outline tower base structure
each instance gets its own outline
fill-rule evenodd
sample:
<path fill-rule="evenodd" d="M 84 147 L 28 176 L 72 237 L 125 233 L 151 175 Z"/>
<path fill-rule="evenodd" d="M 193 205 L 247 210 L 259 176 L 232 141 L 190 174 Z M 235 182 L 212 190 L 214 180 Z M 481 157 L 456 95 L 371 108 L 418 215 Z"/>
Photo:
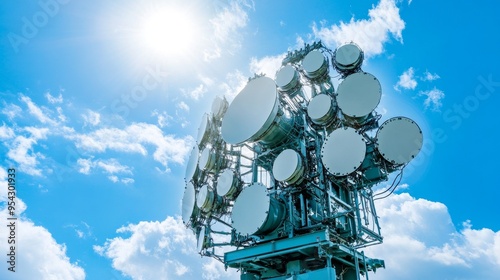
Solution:
<path fill-rule="evenodd" d="M 317 279 L 334 280 L 338 279 L 347 280 L 358 280 L 362 274 L 368 280 L 368 271 L 375 272 L 377 268 L 386 268 L 383 260 L 369 258 L 353 247 L 332 240 L 330 229 L 325 229 L 289 238 L 272 241 L 225 253 L 224 260 L 226 266 L 242 270 L 241 280 L 267 279 L 272 280 L 293 280 Z"/>

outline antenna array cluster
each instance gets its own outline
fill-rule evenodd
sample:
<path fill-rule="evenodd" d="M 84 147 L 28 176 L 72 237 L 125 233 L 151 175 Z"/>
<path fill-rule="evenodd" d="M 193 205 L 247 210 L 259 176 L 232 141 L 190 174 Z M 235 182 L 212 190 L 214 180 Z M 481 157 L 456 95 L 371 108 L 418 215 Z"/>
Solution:
<path fill-rule="evenodd" d="M 198 237 L 198 251 L 203 255 L 217 258 L 227 266 L 241 270 L 241 279 L 360 279 L 360 275 L 384 266 L 384 261 L 366 257 L 359 249 L 371 245 L 381 243 L 382 239 L 374 203 L 373 185 L 388 179 L 389 172 L 401 171 L 420 151 L 423 139 L 421 130 L 415 122 L 405 117 L 393 117 L 379 125 L 380 116 L 375 110 L 382 96 L 381 86 L 376 76 L 362 71 L 363 51 L 354 43 L 345 44 L 332 51 L 318 42 L 288 54 L 274 79 L 259 74 L 250 80 L 229 106 L 225 98 L 217 97 L 212 104 L 212 113 L 204 115 L 198 133 L 197 144 L 192 150 L 185 176 L 186 186 L 182 202 L 182 220 Z M 330 74 L 331 70 L 340 73 L 341 81 L 335 91 Z"/>

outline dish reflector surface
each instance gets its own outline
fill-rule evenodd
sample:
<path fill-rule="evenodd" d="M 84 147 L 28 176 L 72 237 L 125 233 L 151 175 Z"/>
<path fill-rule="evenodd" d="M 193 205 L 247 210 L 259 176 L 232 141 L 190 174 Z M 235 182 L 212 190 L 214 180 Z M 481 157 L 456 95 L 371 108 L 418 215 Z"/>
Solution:
<path fill-rule="evenodd" d="M 237 187 L 236 184 L 236 179 L 233 170 L 229 169 L 225 169 L 219 176 L 217 180 L 217 191 L 218 195 L 223 196 L 230 195 L 235 192 Z"/>
<path fill-rule="evenodd" d="M 215 118 L 219 119 L 223 117 L 228 107 L 228 103 L 226 99 L 218 96 L 217 95 L 213 101 L 211 109 L 212 111 L 212 113 Z"/>
<path fill-rule="evenodd" d="M 205 226 L 202 226 L 199 233 L 197 241 L 197 251 L 200 252 L 204 249 L 205 239 Z"/>
<path fill-rule="evenodd" d="M 422 147 L 423 141 L 423 135 L 421 130 L 417 124 L 411 119 L 404 117 L 397 117 L 387 120 L 382 124 L 377 132 L 376 138 L 378 144 L 377 149 L 384 159 L 394 164 L 405 164 L 410 162 L 419 152 Z"/>
<path fill-rule="evenodd" d="M 315 78 L 321 76 L 326 70 L 327 72 L 327 65 L 325 57 L 322 53 L 323 52 L 316 50 L 312 50 L 314 51 L 309 52 L 304 58 L 302 62 L 302 66 L 307 76 L 311 78 Z"/>
<path fill-rule="evenodd" d="M 358 168 L 364 160 L 366 152 L 366 144 L 363 139 L 364 138 L 352 128 L 339 128 L 330 133 L 323 144 L 321 154 L 322 161 L 329 173 L 335 176 L 344 176 L 353 172 Z"/>
<path fill-rule="evenodd" d="M 328 122 L 333 116 L 334 112 L 332 107 L 332 101 L 331 97 L 325 94 L 319 94 L 311 99 L 307 107 L 307 113 L 313 122 L 317 124 L 324 124 Z"/>
<path fill-rule="evenodd" d="M 210 147 L 205 147 L 202 152 L 200 157 L 199 160 L 198 166 L 200 170 L 210 170 L 214 167 L 215 163 L 215 154 L 212 154 L 211 149 Z"/>
<path fill-rule="evenodd" d="M 240 144 L 246 141 L 254 141 L 269 128 L 277 114 L 279 107 L 279 103 L 275 81 L 267 77 L 259 77 L 250 81 L 236 97 L 230 105 L 225 115 L 222 123 L 221 132 L 223 139 L 230 144 Z"/>
<path fill-rule="evenodd" d="M 210 211 L 213 205 L 214 199 L 214 193 L 208 189 L 208 185 L 203 185 L 200 189 L 197 195 L 196 199 L 196 203 L 198 207 L 206 212 Z"/>
<path fill-rule="evenodd" d="M 382 93 L 381 92 L 381 86 L 377 78 L 368 73 L 361 72 L 359 73 L 355 73 L 348 76 L 339 84 L 337 92 L 337 99 L 338 105 L 344 115 L 351 117 L 357 118 L 366 116 L 372 112 L 378 105 L 380 101 Z"/>
<path fill-rule="evenodd" d="M 276 75 L 276 85 L 281 89 L 285 91 L 286 91 L 296 86 L 298 81 L 298 74 L 294 67 L 293 68 L 291 65 L 287 65 L 280 69 Z"/>
<path fill-rule="evenodd" d="M 199 152 L 199 148 L 195 145 L 192 150 L 188 161 L 185 176 L 185 181 L 188 182 L 192 179 L 196 172 L 198 166 Z"/>
<path fill-rule="evenodd" d="M 283 210 L 274 199 L 274 204 L 269 194 L 266 187 L 260 183 L 253 183 L 253 184 L 243 189 L 237 198 L 234 204 L 231 216 L 233 222 L 233 226 L 241 235 L 249 235 L 272 231 L 280 224 L 284 215 Z"/>
<path fill-rule="evenodd" d="M 195 189 L 193 184 L 189 182 L 186 185 L 182 201 L 182 219 L 185 224 L 188 224 L 195 210 Z"/>
<path fill-rule="evenodd" d="M 273 175 L 276 180 L 281 181 L 286 181 L 290 183 L 295 183 L 299 179 L 303 172 L 302 160 L 300 156 L 295 150 L 291 149 L 286 149 L 279 154 L 274 161 L 273 166 Z"/>
<path fill-rule="evenodd" d="M 202 120 L 198 129 L 197 143 L 201 146 L 202 145 L 207 141 L 209 129 L 209 121 L 208 114 L 204 114 L 202 118 Z"/>
<path fill-rule="evenodd" d="M 356 45 L 352 44 L 347 44 L 338 48 L 335 53 L 335 64 L 341 69 L 348 69 L 346 70 L 354 69 L 362 63 L 361 58 L 362 60 L 362 51 Z"/>

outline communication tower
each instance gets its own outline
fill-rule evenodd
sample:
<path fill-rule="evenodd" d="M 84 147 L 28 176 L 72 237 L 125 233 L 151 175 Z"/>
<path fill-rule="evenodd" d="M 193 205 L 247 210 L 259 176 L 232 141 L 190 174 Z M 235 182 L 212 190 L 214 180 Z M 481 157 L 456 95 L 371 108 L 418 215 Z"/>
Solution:
<path fill-rule="evenodd" d="M 212 104 L 212 113 L 203 115 L 196 142 L 187 165 L 185 178 L 186 184 L 182 204 L 182 218 L 185 225 L 193 230 L 197 237 L 197 250 L 202 255 L 216 258 L 229 267 L 240 270 L 242 280 L 259 279 L 281 280 L 290 279 L 333 279 L 354 280 L 368 277 L 368 272 L 385 266 L 384 261 L 366 256 L 361 248 L 383 242 L 373 199 L 389 196 L 396 187 L 395 183 L 384 192 L 374 194 L 372 186 L 386 180 L 391 172 L 399 172 L 395 179 L 400 181 L 404 167 L 419 153 L 423 140 L 422 131 L 413 120 L 400 116 L 391 118 L 379 125 L 380 115 L 375 110 L 382 96 L 381 86 L 377 78 L 361 69 L 364 57 L 363 51 L 354 43 L 347 43 L 332 51 L 319 41 L 287 54 L 274 78 L 258 75 L 252 78 L 230 104 L 222 97 L 217 97 Z M 337 71 L 342 79 L 335 91 L 329 71 Z"/>

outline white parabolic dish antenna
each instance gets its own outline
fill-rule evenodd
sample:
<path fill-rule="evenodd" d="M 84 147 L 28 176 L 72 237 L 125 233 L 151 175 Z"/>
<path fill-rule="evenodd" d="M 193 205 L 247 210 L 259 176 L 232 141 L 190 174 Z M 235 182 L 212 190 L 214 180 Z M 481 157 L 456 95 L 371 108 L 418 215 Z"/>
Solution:
<path fill-rule="evenodd" d="M 233 224 L 233 228 L 242 235 L 248 235 L 264 233 L 274 230 L 282 221 L 284 214 L 283 210 L 275 200 L 271 198 L 265 186 L 260 183 L 253 183 L 253 184 L 243 189 L 236 199 L 231 216 Z"/>
<path fill-rule="evenodd" d="M 395 117 L 384 122 L 380 127 L 377 133 L 376 139 L 378 146 L 378 150 L 384 159 L 394 164 L 408 164 L 419 152 L 423 143 L 423 135 L 421 130 L 417 124 L 411 119 L 404 117 Z"/>
<path fill-rule="evenodd" d="M 323 164 L 332 175 L 339 176 L 344 176 L 350 174 L 358 168 L 364 160 L 366 151 L 366 144 L 363 139 L 363 137 L 352 128 L 340 128 L 335 130 L 330 134 L 327 137 L 322 147 L 321 156 Z"/>
<path fill-rule="evenodd" d="M 214 168 L 216 155 L 213 153 L 212 152 L 210 147 L 205 147 L 202 152 L 200 156 L 198 166 L 200 170 L 210 170 Z"/>
<path fill-rule="evenodd" d="M 355 73 L 348 76 L 339 84 L 337 91 L 337 99 L 338 105 L 344 115 L 356 118 L 363 117 L 371 113 L 378 105 L 380 101 L 382 93 L 381 92 L 381 86 L 377 78 L 368 73 L 361 72 L 359 73 Z"/>
<path fill-rule="evenodd" d="M 270 127 L 277 114 L 279 109 L 279 105 L 276 84 L 271 78 L 265 77 L 259 77 L 250 81 L 236 97 L 230 105 L 223 119 L 221 130 L 222 137 L 228 144 L 240 144 L 246 141 L 254 141 Z"/>
<path fill-rule="evenodd" d="M 276 85 L 281 89 L 285 91 L 286 91 L 296 86 L 298 82 L 298 74 L 294 67 L 290 65 L 286 65 L 277 72 L 276 77 Z"/>
<path fill-rule="evenodd" d="M 311 78 L 316 78 L 320 76 L 328 70 L 327 65 L 328 67 L 325 57 L 321 51 L 317 50 L 312 50 L 314 51 L 309 52 L 304 58 L 302 62 L 302 66 L 307 76 Z"/>
<path fill-rule="evenodd" d="M 186 184 L 186 186 L 182 201 L 182 217 L 184 224 L 188 224 L 195 211 L 195 195 L 196 197 L 194 185 L 190 182 Z"/>
<path fill-rule="evenodd" d="M 237 190 L 237 183 L 238 183 L 233 170 L 228 168 L 223 171 L 222 172 L 219 176 L 217 180 L 217 191 L 218 195 L 223 196 L 230 196 L 236 192 Z"/>
<path fill-rule="evenodd" d="M 274 178 L 279 181 L 285 181 L 292 184 L 300 180 L 303 173 L 303 167 L 301 158 L 299 154 L 295 150 L 291 149 L 286 149 L 280 153 L 274 161 L 272 170 Z"/>
<path fill-rule="evenodd" d="M 225 98 L 221 98 L 223 97 L 216 96 L 212 104 L 212 114 L 216 119 L 222 118 L 226 111 L 228 106 L 228 103 Z"/>
<path fill-rule="evenodd" d="M 192 179 L 196 173 L 198 165 L 199 155 L 199 151 L 198 146 L 195 145 L 193 148 L 188 161 L 185 176 L 185 181 L 188 182 Z"/>
<path fill-rule="evenodd" d="M 200 252 L 204 249 L 205 241 L 205 226 L 202 226 L 200 229 L 200 230 L 197 241 L 197 251 Z"/>
<path fill-rule="evenodd" d="M 204 114 L 202 118 L 202 120 L 198 129 L 197 143 L 201 146 L 202 145 L 207 141 L 209 134 L 209 125 L 210 125 L 209 121 L 208 114 Z"/>
<path fill-rule="evenodd" d="M 334 116 L 334 112 L 332 103 L 332 99 L 329 95 L 323 94 L 319 94 L 311 99 L 307 107 L 307 113 L 310 118 L 314 123 L 319 124 L 325 124 L 329 122 Z"/>
<path fill-rule="evenodd" d="M 196 199 L 196 203 L 199 209 L 201 209 L 206 212 L 210 211 L 213 205 L 214 199 L 214 193 L 208 189 L 208 185 L 203 185 L 200 189 L 197 195 Z"/>
<path fill-rule="evenodd" d="M 354 44 L 347 44 L 338 48 L 335 52 L 335 63 L 338 68 L 342 70 L 350 70 L 355 68 L 359 66 L 362 62 L 363 57 L 362 52 L 360 48 Z"/>

